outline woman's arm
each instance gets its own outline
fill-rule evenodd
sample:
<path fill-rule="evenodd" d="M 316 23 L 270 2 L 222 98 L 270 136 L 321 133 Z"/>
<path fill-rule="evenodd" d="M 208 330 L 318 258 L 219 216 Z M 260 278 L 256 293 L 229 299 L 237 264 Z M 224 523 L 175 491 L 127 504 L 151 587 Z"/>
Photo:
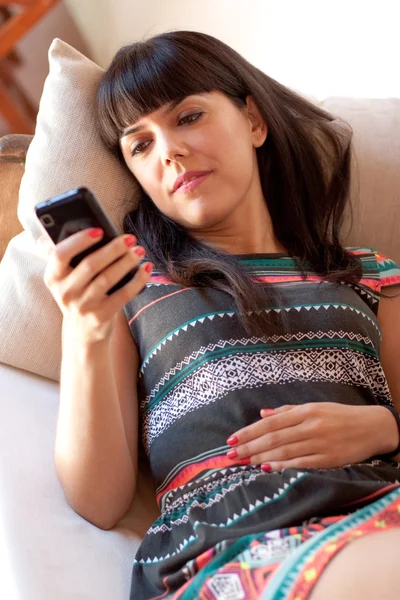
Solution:
<path fill-rule="evenodd" d="M 57 426 L 55 458 L 58 477 L 71 506 L 81 516 L 101 529 L 111 529 L 130 508 L 136 490 L 137 478 L 137 403 L 136 388 L 137 362 L 132 344 L 127 336 L 127 324 L 121 313 L 111 340 L 86 345 L 76 338 L 64 317 L 62 343 L 63 349 L 60 388 L 60 405 Z"/>
<path fill-rule="evenodd" d="M 392 397 L 394 406 L 399 414 L 400 412 L 400 285 L 393 288 L 383 288 L 384 292 L 393 296 L 389 298 L 381 297 L 378 310 L 378 321 L 382 331 L 381 356 L 381 361 Z M 400 453 L 393 459 L 400 460 Z"/>

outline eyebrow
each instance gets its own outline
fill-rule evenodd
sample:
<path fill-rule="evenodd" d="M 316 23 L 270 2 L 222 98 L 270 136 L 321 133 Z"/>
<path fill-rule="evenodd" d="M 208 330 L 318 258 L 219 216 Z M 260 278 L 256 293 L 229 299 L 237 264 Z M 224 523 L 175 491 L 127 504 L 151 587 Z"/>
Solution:
<path fill-rule="evenodd" d="M 125 137 L 131 134 L 136 133 L 141 130 L 144 129 L 144 125 L 137 125 L 129 128 L 122 133 L 121 138 Z M 164 115 L 170 114 L 180 103 L 182 103 L 185 98 L 181 99 L 177 99 L 171 102 L 165 110 Z"/>
<path fill-rule="evenodd" d="M 176 99 L 170 103 L 164 111 L 163 115 L 168 115 L 180 104 L 189 96 L 185 96 L 185 97 L 180 99 Z M 120 139 L 129 135 L 136 133 L 141 130 L 144 129 L 144 125 L 137 125 L 129 128 L 125 130 L 122 134 Z M 192 95 L 204 96 L 207 92 L 201 92 Z"/>

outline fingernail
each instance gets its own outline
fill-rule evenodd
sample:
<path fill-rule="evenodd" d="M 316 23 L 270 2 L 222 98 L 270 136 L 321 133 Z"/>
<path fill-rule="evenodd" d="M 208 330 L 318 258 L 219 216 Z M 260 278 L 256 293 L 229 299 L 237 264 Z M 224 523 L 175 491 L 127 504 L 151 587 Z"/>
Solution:
<path fill-rule="evenodd" d="M 127 235 L 124 239 L 124 243 L 125 241 L 126 246 L 131 247 L 136 244 L 136 237 L 130 234 L 131 235 Z"/>
<path fill-rule="evenodd" d="M 140 247 L 139 247 L 134 250 L 134 251 L 137 255 L 141 257 L 145 255 L 145 251 L 144 248 Z"/>
<path fill-rule="evenodd" d="M 153 270 L 154 266 L 152 263 L 147 263 L 144 268 L 147 273 L 149 273 Z"/>
<path fill-rule="evenodd" d="M 233 459 L 237 457 L 238 455 L 237 451 L 234 449 L 227 452 L 227 456 L 229 459 Z"/>
<path fill-rule="evenodd" d="M 101 237 L 103 234 L 103 230 L 100 228 L 92 228 L 88 233 L 90 237 L 94 238 Z"/>
<path fill-rule="evenodd" d="M 272 471 L 272 468 L 270 464 L 266 463 L 265 463 L 261 465 L 261 469 L 266 472 L 268 472 Z"/>
<path fill-rule="evenodd" d="M 238 444 L 239 440 L 238 440 L 237 436 L 233 435 L 227 439 L 227 444 L 232 446 Z"/>
<path fill-rule="evenodd" d="M 270 408 L 266 409 L 262 409 L 261 411 L 261 415 L 263 416 L 267 416 L 271 415 L 276 411 L 273 409 L 269 409 Z"/>
<path fill-rule="evenodd" d="M 250 464 L 251 460 L 250 458 L 246 458 L 242 459 L 238 462 L 242 465 L 246 465 Z"/>

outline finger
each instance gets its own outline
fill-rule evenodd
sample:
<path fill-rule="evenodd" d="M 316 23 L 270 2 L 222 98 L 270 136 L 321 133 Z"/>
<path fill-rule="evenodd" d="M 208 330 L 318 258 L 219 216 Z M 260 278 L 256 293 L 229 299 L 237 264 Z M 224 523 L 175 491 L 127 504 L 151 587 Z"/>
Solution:
<path fill-rule="evenodd" d="M 69 236 L 60 242 L 55 244 L 49 261 L 48 270 L 51 274 L 51 279 L 57 282 L 63 279 L 74 270 L 70 265 L 71 260 L 78 254 L 96 244 L 102 239 L 104 232 L 97 237 L 92 237 L 93 227 L 80 231 Z"/>
<path fill-rule="evenodd" d="M 152 269 L 148 271 L 149 266 L 153 267 L 153 263 L 146 262 L 141 265 L 133 277 L 132 280 L 108 297 L 104 295 L 103 308 L 99 313 L 99 317 L 100 319 L 104 318 L 102 312 L 106 315 L 116 310 L 128 302 L 134 297 L 143 289 L 150 278 Z M 85 296 L 82 300 L 82 305 L 88 310 L 87 305 L 90 304 L 90 298 L 88 301 Z M 111 286 L 106 284 L 102 289 L 103 295 Z M 92 305 L 96 300 L 95 294 L 92 298 Z M 95 290 L 95 285 L 91 287 Z"/>
<path fill-rule="evenodd" d="M 120 236 L 88 256 L 78 264 L 65 280 L 65 285 L 68 290 L 68 295 L 73 298 L 80 295 L 80 306 L 89 309 L 91 303 L 94 298 L 98 299 L 102 296 L 117 283 L 125 275 L 139 265 L 144 255 L 144 249 L 137 246 L 132 246 L 128 247 L 125 242 L 125 236 Z M 137 254 L 140 249 L 141 253 Z"/>
<path fill-rule="evenodd" d="M 227 457 L 233 459 L 241 459 L 250 457 L 252 464 L 259 464 L 271 456 L 271 453 L 276 453 L 271 457 L 276 459 L 292 458 L 303 454 L 307 454 L 310 452 L 304 452 L 304 448 L 302 445 L 299 451 L 291 449 L 296 453 L 288 455 L 284 454 L 277 455 L 278 452 L 284 448 L 286 453 L 288 448 L 294 445 L 305 442 L 308 438 L 310 444 L 311 442 L 310 436 L 301 424 L 281 429 L 264 434 L 253 440 L 239 445 L 227 452 Z M 312 448 L 313 452 L 316 449 Z"/>
<path fill-rule="evenodd" d="M 267 433 L 300 424 L 304 418 L 301 411 L 289 410 L 284 412 L 272 415 L 267 418 L 263 418 L 256 422 L 235 432 L 227 441 L 228 445 L 232 446 L 236 446 L 240 444 L 247 443 L 252 440 L 258 438 Z"/>
<path fill-rule="evenodd" d="M 336 468 L 340 466 L 331 463 L 330 456 L 318 454 L 303 456 L 284 461 L 271 461 L 267 463 L 262 463 L 261 468 L 266 472 L 282 471 L 283 469 L 290 468 L 306 468 L 327 469 Z"/>
<path fill-rule="evenodd" d="M 261 409 L 260 413 L 262 418 L 275 414 L 279 414 L 283 412 L 297 408 L 298 405 L 283 405 L 283 406 L 273 409 L 269 408 Z"/>
<path fill-rule="evenodd" d="M 258 464 L 276 462 L 285 462 L 303 456 L 307 456 L 313 454 L 318 454 L 320 450 L 315 439 L 304 439 L 302 440 L 289 441 L 281 446 L 270 449 L 267 449 L 265 445 L 261 448 L 259 452 L 249 454 L 251 464 Z"/>

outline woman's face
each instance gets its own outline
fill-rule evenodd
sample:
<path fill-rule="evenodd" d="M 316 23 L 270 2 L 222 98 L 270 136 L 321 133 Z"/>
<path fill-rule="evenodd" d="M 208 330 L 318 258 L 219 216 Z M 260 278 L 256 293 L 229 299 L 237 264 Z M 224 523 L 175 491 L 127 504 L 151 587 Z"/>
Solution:
<path fill-rule="evenodd" d="M 177 106 L 165 106 L 127 127 L 119 142 L 127 166 L 161 212 L 190 231 L 205 231 L 224 222 L 240 204 L 247 201 L 260 187 L 256 153 L 255 148 L 262 145 L 267 135 L 267 128 L 252 98 L 248 96 L 246 106 L 240 109 L 222 93 L 216 91 L 187 97 Z M 190 171 L 203 174 L 187 186 L 183 185 L 175 189 L 178 177 Z"/>

